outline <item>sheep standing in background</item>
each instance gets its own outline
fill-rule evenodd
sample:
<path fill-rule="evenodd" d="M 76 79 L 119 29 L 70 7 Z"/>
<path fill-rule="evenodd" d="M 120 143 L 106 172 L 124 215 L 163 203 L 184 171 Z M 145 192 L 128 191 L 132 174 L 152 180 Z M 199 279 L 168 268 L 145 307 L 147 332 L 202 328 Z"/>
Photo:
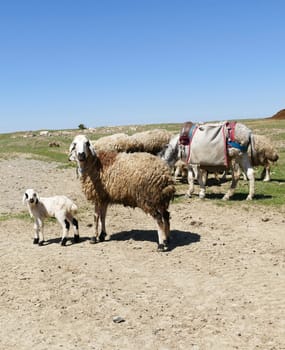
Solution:
<path fill-rule="evenodd" d="M 154 129 L 146 131 L 137 133 L 136 133 L 131 136 L 130 137 L 131 144 L 135 145 L 133 152 L 145 152 L 150 153 L 156 155 L 161 151 L 170 140 L 172 136 L 172 133 L 166 130 L 162 129 Z"/>
<path fill-rule="evenodd" d="M 162 150 L 169 141 L 172 135 L 169 131 L 162 129 L 154 129 L 147 131 L 136 133 L 131 136 L 126 135 L 128 134 L 120 133 L 111 135 L 99 138 L 98 140 L 92 142 L 93 147 L 98 151 L 107 151 L 126 152 L 130 153 L 139 152 L 147 152 L 155 155 Z"/>
<path fill-rule="evenodd" d="M 97 153 L 87 137 L 84 135 L 77 135 L 74 139 L 70 146 L 70 154 L 69 159 L 77 162 L 83 191 L 87 199 L 91 201 L 95 204 L 95 213 L 94 217 L 95 227 L 95 236 L 91 238 L 91 243 L 95 243 L 99 241 L 104 241 L 106 235 L 105 220 L 108 206 L 112 204 L 121 204 L 134 208 L 138 207 L 146 213 L 151 215 L 157 223 L 158 233 L 158 251 L 166 251 L 169 239 L 170 227 L 170 216 L 168 210 L 169 204 L 175 193 L 175 186 L 168 166 L 156 156 L 146 153 L 123 153 L 100 151 Z"/>
<path fill-rule="evenodd" d="M 261 175 L 261 179 L 266 182 L 271 180 L 270 179 L 270 172 L 271 162 L 276 162 L 279 158 L 277 150 L 274 147 L 272 142 L 268 137 L 261 135 L 256 135 L 255 133 L 254 137 L 255 141 L 255 147 L 256 153 L 252 160 L 254 166 L 263 166 L 264 168 Z"/>
<path fill-rule="evenodd" d="M 107 151 L 111 151 L 122 152 L 126 151 L 130 148 L 129 143 L 129 136 L 126 134 L 122 133 L 118 133 L 112 135 L 104 136 L 98 139 L 99 140 L 92 141 L 93 146 L 98 150 Z"/>
<path fill-rule="evenodd" d="M 63 232 L 61 241 L 61 245 L 65 246 L 67 241 L 70 225 L 72 223 L 74 230 L 74 243 L 79 242 L 79 238 L 78 223 L 74 216 L 77 211 L 77 207 L 75 203 L 65 196 L 61 195 L 52 197 L 39 197 L 37 193 L 32 189 L 27 189 L 23 197 L 23 203 L 26 203 L 31 217 L 35 219 L 34 227 L 35 231 L 35 237 L 33 243 L 36 244 L 43 245 L 44 241 L 44 219 L 50 217 L 55 217 L 62 226 Z"/>

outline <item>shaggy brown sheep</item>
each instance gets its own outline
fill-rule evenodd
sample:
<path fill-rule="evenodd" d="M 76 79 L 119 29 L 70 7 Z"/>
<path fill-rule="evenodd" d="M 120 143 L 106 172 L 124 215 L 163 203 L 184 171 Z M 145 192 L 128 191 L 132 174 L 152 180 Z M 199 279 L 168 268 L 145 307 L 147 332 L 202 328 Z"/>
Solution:
<path fill-rule="evenodd" d="M 87 199 L 91 201 L 95 204 L 95 236 L 91 238 L 91 242 L 103 241 L 106 235 L 105 220 L 107 209 L 110 204 L 122 204 L 133 208 L 137 207 L 153 217 L 157 223 L 158 233 L 158 250 L 163 251 L 167 250 L 170 228 L 170 216 L 168 210 L 169 204 L 175 193 L 175 186 L 169 168 L 162 160 L 157 157 L 147 153 L 122 153 L 103 151 L 96 152 L 89 140 L 85 135 L 78 135 L 74 139 L 70 146 L 70 154 L 69 159 L 77 162 L 83 191 Z M 99 236 L 99 223 L 101 231 Z"/>

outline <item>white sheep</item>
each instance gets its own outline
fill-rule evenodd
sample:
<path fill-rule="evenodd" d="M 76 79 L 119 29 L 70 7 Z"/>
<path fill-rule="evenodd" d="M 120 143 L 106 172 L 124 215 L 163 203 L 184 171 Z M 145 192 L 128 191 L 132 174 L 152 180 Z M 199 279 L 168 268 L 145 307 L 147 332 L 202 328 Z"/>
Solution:
<path fill-rule="evenodd" d="M 156 156 L 144 152 L 140 153 L 123 153 L 100 151 L 98 153 L 85 135 L 77 135 L 74 139 L 70 146 L 70 152 L 69 159 L 77 162 L 83 191 L 87 199 L 93 202 L 95 206 L 95 213 L 94 217 L 95 225 L 95 236 L 91 238 L 91 243 L 95 243 L 98 241 L 104 241 L 106 235 L 105 220 L 108 206 L 112 204 L 120 204 L 134 208 L 137 207 L 153 217 L 157 224 L 158 232 L 158 250 L 163 251 L 167 250 L 170 230 L 170 216 L 168 210 L 170 200 L 174 197 L 175 189 L 174 183 L 168 165 Z M 97 227 L 100 223 L 100 235 Z"/>
<path fill-rule="evenodd" d="M 74 216 L 78 209 L 76 205 L 72 200 L 65 196 L 61 195 L 50 197 L 39 197 L 36 191 L 32 189 L 27 189 L 23 196 L 23 203 L 27 205 L 29 212 L 31 217 L 35 219 L 34 224 L 35 234 L 33 242 L 35 244 L 43 245 L 44 241 L 44 219 L 50 217 L 55 217 L 62 227 L 63 231 L 61 242 L 62 246 L 66 245 L 70 226 L 71 223 L 73 225 L 74 233 L 74 243 L 78 243 L 79 239 L 78 222 Z"/>

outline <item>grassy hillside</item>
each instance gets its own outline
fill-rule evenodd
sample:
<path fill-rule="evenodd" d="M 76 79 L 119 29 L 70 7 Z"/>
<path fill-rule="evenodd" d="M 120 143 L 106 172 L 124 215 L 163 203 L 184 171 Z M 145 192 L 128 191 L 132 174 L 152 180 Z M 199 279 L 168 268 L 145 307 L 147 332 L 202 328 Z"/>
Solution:
<path fill-rule="evenodd" d="M 76 130 L 63 130 L 65 131 L 54 130 L 49 132 L 49 136 L 41 136 L 40 131 L 26 132 L 22 132 L 7 134 L 0 134 L 0 159 L 8 159 L 11 157 L 15 157 L 19 154 L 23 154 L 29 158 L 34 158 L 49 161 L 57 161 L 63 166 L 72 166 L 67 159 L 69 145 L 75 135 L 83 132 L 78 129 Z M 272 169 L 272 180 L 269 184 L 258 180 L 260 175 L 261 169 L 256 169 L 256 203 L 279 206 L 285 204 L 285 120 L 263 119 L 255 120 L 242 120 L 242 122 L 252 129 L 254 133 L 265 135 L 271 138 L 279 152 L 280 158 L 278 162 Z M 97 128 L 92 131 L 86 130 L 82 131 L 87 134 L 90 138 L 94 140 L 104 136 L 122 132 L 130 134 L 155 128 L 164 128 L 174 133 L 179 132 L 182 124 L 163 124 L 141 125 L 110 127 L 103 127 Z M 248 190 L 246 182 L 240 181 L 235 197 L 237 201 L 245 196 Z M 49 147 L 50 143 L 56 143 L 60 147 Z M 206 191 L 211 194 L 211 187 Z"/>

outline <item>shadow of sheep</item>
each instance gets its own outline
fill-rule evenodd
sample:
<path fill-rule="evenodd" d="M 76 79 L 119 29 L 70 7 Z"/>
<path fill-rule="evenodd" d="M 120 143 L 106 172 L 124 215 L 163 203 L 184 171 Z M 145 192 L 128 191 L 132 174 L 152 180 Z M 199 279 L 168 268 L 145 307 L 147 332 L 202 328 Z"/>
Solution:
<path fill-rule="evenodd" d="M 136 241 L 144 241 L 157 242 L 157 236 L 156 231 L 152 230 L 131 230 L 129 231 L 124 231 L 117 233 L 112 234 L 109 239 L 110 242 L 114 240 L 119 241 L 126 241 L 132 239 Z M 176 230 L 172 230 L 170 234 L 170 240 L 169 247 L 168 251 L 174 250 L 176 247 L 189 245 L 200 241 L 200 235 L 196 233 L 193 233 L 185 231 Z"/>

